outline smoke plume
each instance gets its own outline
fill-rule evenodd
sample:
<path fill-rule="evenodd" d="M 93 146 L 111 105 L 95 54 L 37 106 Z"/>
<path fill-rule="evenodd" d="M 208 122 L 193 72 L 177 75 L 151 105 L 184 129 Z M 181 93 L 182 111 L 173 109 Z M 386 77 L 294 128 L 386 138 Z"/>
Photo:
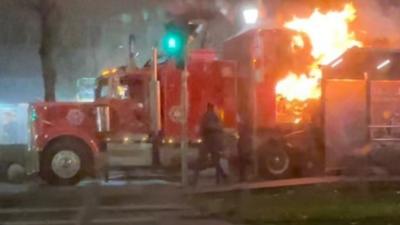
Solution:
<path fill-rule="evenodd" d="M 367 46 L 378 47 L 387 47 L 396 48 L 400 47 L 400 5 L 398 1 L 393 0 L 389 1 L 385 0 L 359 0 L 355 2 L 358 13 L 357 19 L 354 24 L 357 35 Z"/>

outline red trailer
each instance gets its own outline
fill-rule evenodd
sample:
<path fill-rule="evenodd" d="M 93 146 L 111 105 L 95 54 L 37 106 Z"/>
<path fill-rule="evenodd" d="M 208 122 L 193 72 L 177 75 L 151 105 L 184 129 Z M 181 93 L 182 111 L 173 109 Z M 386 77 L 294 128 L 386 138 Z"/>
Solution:
<path fill-rule="evenodd" d="M 305 36 L 294 31 L 283 29 L 252 29 L 230 38 L 225 42 L 223 52 L 223 59 L 233 60 L 238 63 L 237 75 L 237 92 L 238 114 L 251 125 L 253 132 L 253 162 L 260 176 L 274 179 L 291 177 L 301 171 L 306 171 L 308 166 L 313 171 L 322 161 L 320 151 L 314 147 L 316 143 L 310 130 L 319 129 L 320 123 L 317 111 L 319 102 L 309 101 L 309 109 L 304 111 L 302 117 L 311 118 L 300 123 L 295 122 L 290 113 L 285 111 L 281 102 L 277 101 L 276 88 L 277 83 L 291 72 L 304 73 L 308 72 L 308 67 L 313 61 L 309 39 Z M 293 46 L 293 38 L 299 35 L 304 40 L 304 44 L 301 48 Z"/>
<path fill-rule="evenodd" d="M 254 157 L 253 162 L 260 175 L 270 178 L 285 178 L 321 175 L 326 173 L 368 170 L 372 167 L 379 167 L 391 174 L 399 172 L 394 159 L 400 158 L 398 151 L 400 112 L 398 112 L 399 94 L 399 51 L 391 49 L 359 48 L 352 48 L 330 64 L 323 67 L 322 96 L 319 100 L 308 100 L 300 124 L 290 119 L 292 115 L 283 110 L 275 92 L 276 83 L 291 71 L 300 74 L 306 72 L 312 60 L 307 37 L 302 37 L 305 42 L 302 48 L 293 48 L 291 41 L 293 37 L 300 34 L 291 31 L 278 29 L 271 30 L 255 29 L 240 34 L 226 41 L 224 47 L 223 58 L 237 62 L 237 100 L 239 116 L 250 118 L 253 130 Z"/>
<path fill-rule="evenodd" d="M 378 167 L 390 174 L 398 174 L 400 169 L 397 165 L 397 161 L 400 157 L 399 151 L 400 129 L 399 105 L 400 101 L 400 69 L 399 65 L 400 51 L 392 49 L 360 48 L 352 48 L 324 69 L 323 92 L 322 102 L 325 151 L 325 162 L 327 170 L 360 170 L 362 165 L 369 167 Z"/>

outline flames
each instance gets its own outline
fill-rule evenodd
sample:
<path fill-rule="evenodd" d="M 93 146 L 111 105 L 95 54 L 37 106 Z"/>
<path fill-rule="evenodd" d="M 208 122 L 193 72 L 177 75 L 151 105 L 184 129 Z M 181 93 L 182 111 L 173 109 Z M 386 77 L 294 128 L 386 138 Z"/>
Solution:
<path fill-rule="evenodd" d="M 347 4 L 342 11 L 334 11 L 323 14 L 317 8 L 309 18 L 296 18 L 284 24 L 285 27 L 296 31 L 306 33 L 310 39 L 313 47 L 312 54 L 316 61 L 316 64 L 328 64 L 348 49 L 354 46 L 361 46 L 361 42 L 356 40 L 354 32 L 351 32 L 348 24 L 355 20 L 356 16 L 356 10 L 352 4 Z"/>
<path fill-rule="evenodd" d="M 318 87 L 318 79 L 310 79 L 310 77 L 304 74 L 300 75 L 295 74 L 291 72 L 287 77 L 278 83 L 276 87 L 276 93 L 284 93 L 287 100 L 292 101 L 294 100 L 305 101 L 308 99 L 316 99 L 320 97 L 320 91 Z"/>
<path fill-rule="evenodd" d="M 319 99 L 321 94 L 320 89 L 321 70 L 319 68 L 320 65 L 326 65 L 338 57 L 348 49 L 355 46 L 362 46 L 362 43 L 356 39 L 354 32 L 350 32 L 349 24 L 356 19 L 356 10 L 352 4 L 346 4 L 341 11 L 331 11 L 326 13 L 322 13 L 317 9 L 307 18 L 294 18 L 284 24 L 284 27 L 292 30 L 306 34 L 310 39 L 312 47 L 312 54 L 314 61 L 309 67 L 310 69 L 308 74 L 300 74 L 290 73 L 283 79 L 278 82 L 276 87 L 277 101 L 284 100 L 292 103 L 287 105 L 293 105 L 293 101 L 304 102 L 310 99 Z M 304 42 L 300 36 L 294 36 L 292 42 L 292 47 L 302 47 Z M 292 121 L 298 121 L 300 117 L 296 117 Z M 296 115 L 300 114 L 297 111 Z"/>

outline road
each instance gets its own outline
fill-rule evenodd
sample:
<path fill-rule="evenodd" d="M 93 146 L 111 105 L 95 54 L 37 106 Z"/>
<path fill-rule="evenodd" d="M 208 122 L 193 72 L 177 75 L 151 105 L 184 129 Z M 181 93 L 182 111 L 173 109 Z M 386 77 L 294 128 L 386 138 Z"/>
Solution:
<path fill-rule="evenodd" d="M 38 225 L 101 224 L 105 225 L 109 224 L 150 225 L 222 225 L 229 224 L 223 221 L 203 217 L 201 213 L 187 204 L 181 186 L 176 183 L 153 179 L 154 180 L 138 180 L 132 181 L 114 180 L 107 183 L 94 180 L 81 182 L 77 187 L 52 187 L 39 184 L 35 182 L 18 185 L 0 183 L 0 225 Z"/>
<path fill-rule="evenodd" d="M 400 176 L 379 176 L 363 177 L 329 176 L 323 176 L 321 177 L 316 177 L 296 178 L 279 180 L 275 180 L 241 183 L 237 183 L 225 185 L 218 186 L 212 185 L 206 185 L 199 188 L 191 189 L 187 190 L 187 194 L 211 194 L 231 192 L 235 192 L 247 190 L 275 189 L 292 187 L 309 186 L 327 184 L 366 184 L 381 183 L 400 184 Z"/>

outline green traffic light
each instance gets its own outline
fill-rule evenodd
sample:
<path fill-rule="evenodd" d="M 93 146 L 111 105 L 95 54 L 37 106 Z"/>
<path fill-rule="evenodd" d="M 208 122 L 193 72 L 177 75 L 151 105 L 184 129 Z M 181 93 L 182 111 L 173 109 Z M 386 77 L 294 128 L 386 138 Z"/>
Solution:
<path fill-rule="evenodd" d="M 175 26 L 170 25 L 166 30 L 166 32 L 162 38 L 161 43 L 161 47 L 164 53 L 168 56 L 174 58 L 178 58 L 182 57 L 185 53 L 186 44 L 187 40 L 187 33 L 182 29 L 176 26 Z"/>
<path fill-rule="evenodd" d="M 173 49 L 177 48 L 177 43 L 176 39 L 172 38 L 171 36 L 168 40 L 168 49 Z"/>
<path fill-rule="evenodd" d="M 174 33 L 170 32 L 165 35 L 162 41 L 162 48 L 163 50 L 167 55 L 175 57 L 181 55 L 184 49 L 184 44 L 185 46 L 184 39 L 179 33 Z"/>
<path fill-rule="evenodd" d="M 189 31 L 187 27 L 172 23 L 165 24 L 165 32 L 162 37 L 160 45 L 162 51 L 167 57 L 175 60 L 177 68 L 183 69 L 185 64 L 186 47 L 189 36 Z"/>

